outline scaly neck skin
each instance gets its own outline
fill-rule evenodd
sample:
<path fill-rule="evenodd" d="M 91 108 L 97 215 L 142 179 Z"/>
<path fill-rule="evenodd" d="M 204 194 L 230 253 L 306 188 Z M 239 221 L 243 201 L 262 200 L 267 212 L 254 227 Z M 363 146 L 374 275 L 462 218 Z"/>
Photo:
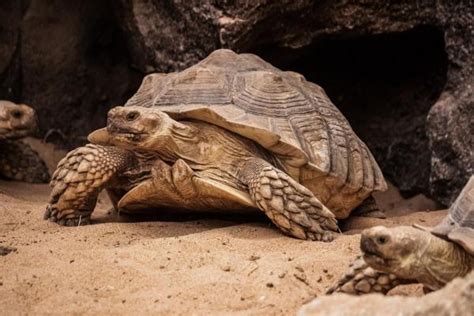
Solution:
<path fill-rule="evenodd" d="M 472 269 L 473 257 L 466 252 L 463 248 L 456 244 L 445 240 L 430 234 L 430 242 L 424 253 L 420 253 L 419 259 L 421 263 L 419 276 L 417 276 L 417 280 L 433 290 L 439 289 L 456 277 L 462 277 L 468 274 Z"/>
<path fill-rule="evenodd" d="M 219 127 L 202 122 L 187 121 L 175 122 L 167 129 L 167 134 L 156 137 L 157 141 L 153 143 L 153 148 L 158 152 L 163 159 L 172 162 L 181 159 L 190 164 L 207 165 L 216 165 L 229 163 L 234 158 L 243 158 L 251 156 L 255 154 L 259 156 L 261 154 L 252 142 Z"/>
<path fill-rule="evenodd" d="M 191 125 L 183 124 L 173 120 L 170 125 L 166 130 L 166 134 L 157 136 L 156 140 L 153 144 L 153 149 L 158 152 L 162 159 L 169 162 L 174 162 L 179 159 L 188 160 L 187 157 L 191 157 L 196 156 L 196 150 L 200 140 L 200 133 L 199 129 Z"/>
<path fill-rule="evenodd" d="M 183 160 L 197 173 L 220 182 L 224 182 L 235 187 L 240 187 L 238 172 L 244 162 L 254 158 L 271 159 L 266 151 L 252 141 L 235 134 L 217 126 L 203 122 L 193 121 L 174 121 L 168 130 L 167 135 L 160 135 L 160 140 L 153 146 L 162 160 L 172 163 L 179 159 Z"/>

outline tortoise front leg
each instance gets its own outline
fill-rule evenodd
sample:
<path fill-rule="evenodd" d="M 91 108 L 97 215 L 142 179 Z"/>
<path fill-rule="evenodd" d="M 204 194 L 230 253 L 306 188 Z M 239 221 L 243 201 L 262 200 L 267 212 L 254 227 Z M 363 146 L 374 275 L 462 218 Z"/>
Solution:
<path fill-rule="evenodd" d="M 339 292 L 344 293 L 358 295 L 373 293 L 380 293 L 385 294 L 400 284 L 407 284 L 417 282 L 398 278 L 398 277 L 393 274 L 375 270 L 372 268 L 359 256 L 354 262 L 349 265 L 349 270 L 332 286 L 327 290 L 326 294 L 331 294 Z"/>
<path fill-rule="evenodd" d="M 100 191 L 106 187 L 111 185 L 118 176 L 128 169 L 134 167 L 137 163 L 136 157 L 131 152 L 115 147 L 89 144 L 72 151 L 64 158 L 60 161 L 51 181 L 52 191 L 50 195 L 50 201 L 46 208 L 44 218 L 56 222 L 61 225 L 72 226 L 89 223 L 91 214 L 96 204 L 97 198 Z"/>
<path fill-rule="evenodd" d="M 338 230 L 337 222 L 333 213 L 328 210 L 308 189 L 294 180 L 288 175 L 265 161 L 260 159 L 253 159 L 246 162 L 241 169 L 241 180 L 247 185 L 251 197 L 259 208 L 284 232 L 297 238 L 322 241 L 331 241 L 333 238 L 332 232 Z"/>
<path fill-rule="evenodd" d="M 48 168 L 37 152 L 32 149 L 28 144 L 24 143 L 20 140 L 4 140 L 0 142 L 0 175 L 12 180 L 21 181 L 32 183 L 47 183 L 50 179 Z"/>

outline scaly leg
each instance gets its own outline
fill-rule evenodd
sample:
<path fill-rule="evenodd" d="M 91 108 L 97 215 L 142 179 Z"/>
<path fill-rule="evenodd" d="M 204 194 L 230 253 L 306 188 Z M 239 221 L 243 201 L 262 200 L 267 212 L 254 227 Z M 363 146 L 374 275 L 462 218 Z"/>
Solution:
<path fill-rule="evenodd" d="M 136 157 L 130 152 L 116 147 L 95 145 L 90 144 L 72 151 L 64 158 L 60 161 L 51 181 L 52 191 L 50 195 L 50 201 L 46 209 L 44 218 L 66 226 L 72 226 L 89 223 L 90 216 L 96 204 L 98 193 L 107 186 L 110 186 L 117 177 L 128 169 L 133 168 L 137 163 Z"/>
<path fill-rule="evenodd" d="M 39 157 L 38 153 L 31 148 L 28 144 L 24 143 L 20 140 L 13 141 L 11 140 L 0 141 L 0 175 L 12 180 L 21 181 L 32 183 L 47 183 L 50 179 L 49 171 L 43 160 Z"/>
<path fill-rule="evenodd" d="M 327 290 L 326 294 L 332 294 L 338 292 L 350 294 L 359 295 L 370 293 L 380 293 L 385 294 L 398 285 L 403 284 L 413 283 L 413 281 L 400 279 L 393 274 L 388 273 L 375 270 L 369 266 L 367 264 L 360 256 L 349 266 L 349 269 L 332 287 Z"/>
<path fill-rule="evenodd" d="M 331 241 L 333 238 L 332 231 L 338 231 L 337 223 L 334 214 L 327 209 L 308 189 L 294 180 L 288 175 L 265 161 L 260 159 L 253 159 L 246 162 L 241 169 L 241 179 L 248 187 L 250 195 L 257 205 L 272 221 L 276 225 L 285 233 L 301 239 L 306 239 L 322 241 Z"/>

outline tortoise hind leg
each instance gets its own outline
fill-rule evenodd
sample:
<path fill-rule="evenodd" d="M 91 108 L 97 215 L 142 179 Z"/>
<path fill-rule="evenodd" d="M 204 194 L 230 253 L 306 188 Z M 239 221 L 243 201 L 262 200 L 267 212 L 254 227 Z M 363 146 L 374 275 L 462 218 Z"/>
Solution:
<path fill-rule="evenodd" d="M 60 161 L 51 181 L 52 189 L 49 203 L 46 208 L 44 218 L 66 226 L 72 226 L 88 223 L 92 212 L 96 204 L 98 195 L 102 189 L 111 184 L 117 175 L 132 167 L 136 164 L 136 159 L 134 155 L 128 151 L 115 147 L 94 145 L 90 144 L 72 151 L 64 158 Z"/>
<path fill-rule="evenodd" d="M 50 179 L 48 168 L 37 152 L 32 149 L 29 145 L 19 140 L 16 141 L 6 140 L 0 142 L 0 174 L 5 177 L 12 180 L 21 181 L 32 183 L 47 183 Z"/>
<path fill-rule="evenodd" d="M 329 241 L 333 239 L 332 231 L 338 231 L 337 223 L 334 214 L 329 211 L 308 189 L 294 180 L 288 175 L 265 161 L 260 159 L 253 159 L 246 162 L 241 170 L 241 179 L 248 187 L 250 195 L 256 204 L 272 221 L 276 225 L 284 232 L 295 237 L 302 239 Z"/>
<path fill-rule="evenodd" d="M 327 290 L 326 294 L 331 294 L 339 292 L 344 293 L 358 295 L 373 293 L 380 293 L 385 294 L 400 284 L 406 284 L 415 282 L 399 278 L 392 274 L 375 270 L 369 266 L 367 264 L 360 256 L 354 262 L 349 265 L 349 270 L 331 287 Z"/>

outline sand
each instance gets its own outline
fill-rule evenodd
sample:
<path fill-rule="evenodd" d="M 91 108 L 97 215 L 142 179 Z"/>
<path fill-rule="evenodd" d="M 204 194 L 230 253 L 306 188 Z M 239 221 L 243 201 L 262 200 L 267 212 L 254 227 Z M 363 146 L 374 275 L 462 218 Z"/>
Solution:
<path fill-rule="evenodd" d="M 239 216 L 224 214 L 212 217 L 206 214 L 145 217 L 127 217 L 113 212 L 105 195 L 100 197 L 97 209 L 92 218 L 95 224 L 78 227 L 63 227 L 42 219 L 49 192 L 49 186 L 0 181 L 0 249 L 0 303 L 0 314 L 125 314 L 140 313 L 161 315 L 178 314 L 224 314 L 283 315 L 294 314 L 302 304 L 323 293 L 345 270 L 358 253 L 359 232 L 363 228 L 381 224 L 389 226 L 418 223 L 427 226 L 436 225 L 447 211 L 425 211 L 437 207 L 432 201 L 420 196 L 404 201 L 392 186 L 389 192 L 378 196 L 377 200 L 387 209 L 390 216 L 387 220 L 360 218 L 354 218 L 342 223 L 344 233 L 330 243 L 303 241 L 282 235 L 263 215 Z M 47 163 L 52 167 L 62 154 L 48 147 L 42 153 L 51 160 Z M 397 291 L 402 294 L 419 295 L 419 288 L 410 288 Z"/>

